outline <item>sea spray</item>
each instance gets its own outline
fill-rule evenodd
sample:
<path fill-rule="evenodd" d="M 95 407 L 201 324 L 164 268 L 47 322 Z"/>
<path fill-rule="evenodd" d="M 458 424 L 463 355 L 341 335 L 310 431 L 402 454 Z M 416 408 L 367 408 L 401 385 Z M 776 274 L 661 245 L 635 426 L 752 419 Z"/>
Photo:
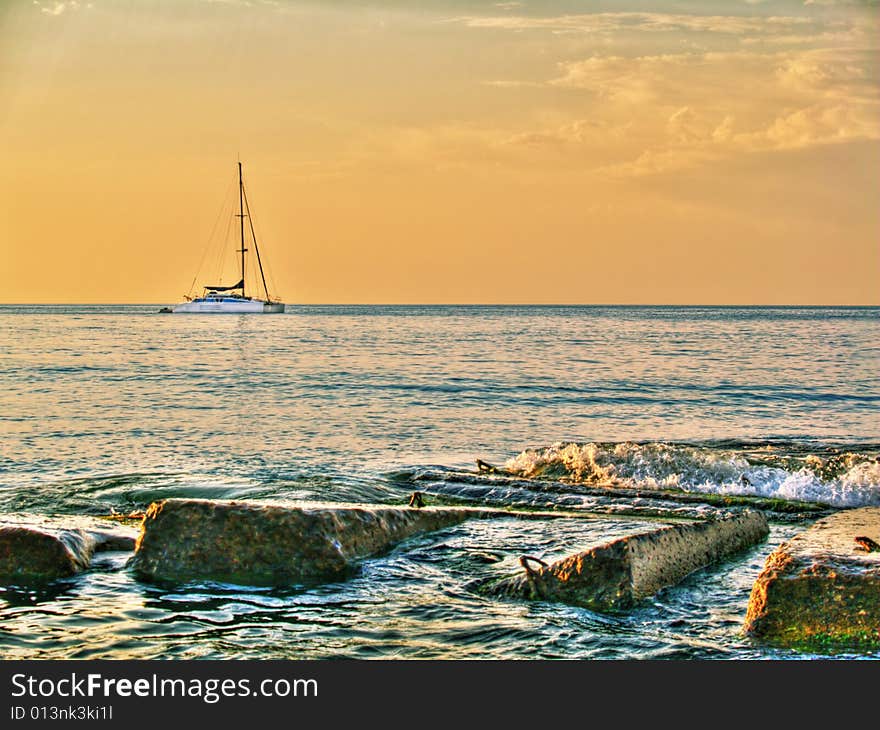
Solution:
<path fill-rule="evenodd" d="M 710 444 L 683 444 L 659 442 L 580 443 L 560 442 L 548 447 L 527 449 L 505 463 L 505 469 L 511 474 L 531 479 L 552 479 L 572 483 L 652 489 L 677 489 L 687 492 L 764 497 L 825 503 L 837 507 L 880 505 L 880 462 L 871 449 L 860 452 L 826 449 L 820 453 L 807 453 L 770 444 L 759 446 L 753 443 L 720 448 Z"/>

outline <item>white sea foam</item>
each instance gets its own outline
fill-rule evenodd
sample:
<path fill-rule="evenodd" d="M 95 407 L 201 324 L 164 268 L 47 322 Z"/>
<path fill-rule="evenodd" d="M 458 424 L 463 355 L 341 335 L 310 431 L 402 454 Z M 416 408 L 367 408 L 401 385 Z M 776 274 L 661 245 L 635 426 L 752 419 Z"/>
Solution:
<path fill-rule="evenodd" d="M 813 454 L 784 454 L 769 447 L 757 453 L 755 449 L 726 449 L 678 444 L 621 442 L 613 444 L 587 443 L 558 443 L 544 449 L 527 449 L 506 463 L 506 468 L 516 474 L 530 478 L 552 478 L 583 484 L 683 490 L 689 492 L 766 497 L 823 503 L 839 507 L 880 505 L 880 462 L 873 456 L 856 453 L 835 454 L 824 457 Z"/>

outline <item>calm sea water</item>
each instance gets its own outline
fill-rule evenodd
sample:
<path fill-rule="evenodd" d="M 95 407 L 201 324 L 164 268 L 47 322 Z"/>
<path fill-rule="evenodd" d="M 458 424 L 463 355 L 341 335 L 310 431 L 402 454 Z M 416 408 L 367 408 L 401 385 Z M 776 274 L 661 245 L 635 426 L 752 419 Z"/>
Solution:
<path fill-rule="evenodd" d="M 472 307 L 289 307 L 286 316 L 159 316 L 156 306 L 0 306 L 0 518 L 13 521 L 23 515 L 66 519 L 142 509 L 153 500 L 171 496 L 401 503 L 414 488 L 427 490 L 434 502 L 465 496 L 476 504 L 590 505 L 576 483 L 552 488 L 505 486 L 472 474 L 476 457 L 526 472 L 556 462 L 572 479 L 813 500 L 840 507 L 880 503 L 880 308 Z M 406 542 L 387 555 L 366 561 L 347 582 L 284 591 L 199 583 L 167 588 L 139 582 L 125 569 L 125 554 L 100 554 L 94 570 L 46 589 L 0 588 L 0 657 L 182 657 L 733 658 L 796 656 L 761 648 L 739 634 L 750 588 L 770 550 L 804 526 L 776 523 L 767 542 L 731 561 L 692 576 L 626 614 L 609 616 L 570 607 L 491 600 L 469 589 L 474 578 L 516 571 L 519 554 L 562 556 L 640 527 L 629 520 L 508 520 L 467 524 Z M 477 558 L 484 551 L 499 552 L 505 559 L 488 567 Z"/>

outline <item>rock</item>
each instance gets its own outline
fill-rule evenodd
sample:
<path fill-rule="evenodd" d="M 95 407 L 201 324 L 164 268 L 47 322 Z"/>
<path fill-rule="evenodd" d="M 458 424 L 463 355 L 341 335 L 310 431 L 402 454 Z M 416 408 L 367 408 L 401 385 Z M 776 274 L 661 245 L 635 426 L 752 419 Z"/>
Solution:
<path fill-rule="evenodd" d="M 283 505 L 186 499 L 170 499 L 149 505 L 131 565 L 140 577 L 163 580 L 209 579 L 253 585 L 287 585 L 305 580 L 330 579 L 344 574 L 357 559 L 381 552 L 407 537 L 457 524 L 470 517 L 488 515 L 484 511 L 464 508 L 336 506 Z"/>
<path fill-rule="evenodd" d="M 627 609 L 664 587 L 675 584 L 692 572 L 755 544 L 766 538 L 769 529 L 763 513 L 752 510 L 744 510 L 697 522 L 671 525 L 618 539 L 547 565 L 536 558 L 524 556 L 520 559 L 526 573 L 485 585 L 482 590 L 493 595 L 556 601 L 600 611 Z"/>
<path fill-rule="evenodd" d="M 108 528 L 101 520 L 82 516 L 51 517 L 26 515 L 0 515 L 0 584 L 25 584 L 72 576 L 89 567 L 93 553 L 101 551 L 130 551 L 134 549 L 136 532 L 128 527 L 114 525 Z"/>
<path fill-rule="evenodd" d="M 855 537 L 868 537 L 872 540 L 880 540 L 880 507 L 865 507 L 840 512 L 818 521 L 808 529 L 778 547 L 768 558 L 752 589 L 744 629 L 747 634 L 772 644 L 815 649 L 825 646 L 860 648 L 880 647 L 880 553 L 861 551 Z"/>
<path fill-rule="evenodd" d="M 79 529 L 65 530 L 56 530 L 25 526 L 6 526 L 0 526 L 0 579 L 4 584 L 52 580 L 71 576 L 87 568 L 96 546 L 96 539 L 87 532 Z"/>

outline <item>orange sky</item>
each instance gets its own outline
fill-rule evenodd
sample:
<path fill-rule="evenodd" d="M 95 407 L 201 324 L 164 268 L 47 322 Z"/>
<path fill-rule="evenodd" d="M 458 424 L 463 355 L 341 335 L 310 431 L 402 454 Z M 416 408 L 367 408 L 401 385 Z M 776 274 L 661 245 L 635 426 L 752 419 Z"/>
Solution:
<path fill-rule="evenodd" d="M 561 303 L 880 304 L 880 62 L 880 10 L 876 3 L 787 0 L 465 2 L 198 0 L 4 1 L 0 6 L 0 259 L 3 302 L 180 302 L 209 249 L 200 284 L 234 283 L 232 268 L 220 272 L 211 256 L 224 241 L 210 235 L 242 157 L 263 254 L 278 292 L 287 303 Z"/>

